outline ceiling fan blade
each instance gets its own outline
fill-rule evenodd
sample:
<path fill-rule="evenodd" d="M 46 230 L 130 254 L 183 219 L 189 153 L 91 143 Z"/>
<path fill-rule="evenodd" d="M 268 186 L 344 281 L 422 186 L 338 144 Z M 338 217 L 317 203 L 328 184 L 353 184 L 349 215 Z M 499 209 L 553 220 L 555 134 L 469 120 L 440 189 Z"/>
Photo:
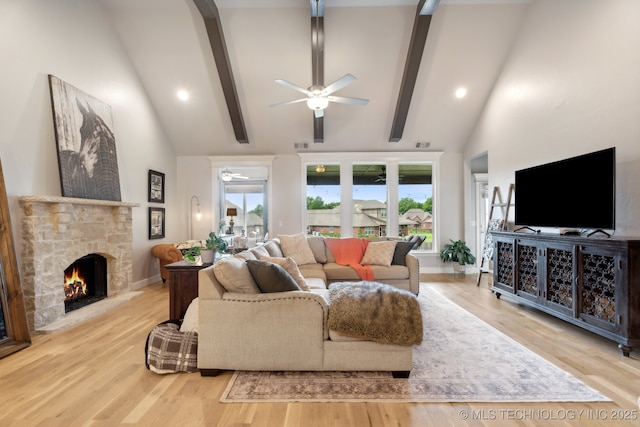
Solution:
<path fill-rule="evenodd" d="M 272 107 L 284 105 L 293 104 L 307 101 L 307 98 L 300 98 L 302 99 L 297 99 L 295 100 L 278 103 L 270 105 L 270 107 Z"/>
<path fill-rule="evenodd" d="M 289 82 L 285 80 L 280 79 L 276 79 L 275 82 L 300 92 L 308 96 L 311 96 L 311 93 L 306 89 Z"/>
<path fill-rule="evenodd" d="M 326 87 L 325 86 L 324 92 L 328 95 L 341 89 L 356 80 L 356 77 L 350 74 L 348 74 L 335 81 Z"/>
<path fill-rule="evenodd" d="M 314 110 L 314 117 L 316 118 L 320 118 L 324 116 L 324 110 L 322 109 L 317 109 L 319 110 Z"/>
<path fill-rule="evenodd" d="M 329 101 L 334 102 L 347 104 L 366 105 L 368 104 L 369 100 L 365 99 L 346 97 L 328 96 Z"/>

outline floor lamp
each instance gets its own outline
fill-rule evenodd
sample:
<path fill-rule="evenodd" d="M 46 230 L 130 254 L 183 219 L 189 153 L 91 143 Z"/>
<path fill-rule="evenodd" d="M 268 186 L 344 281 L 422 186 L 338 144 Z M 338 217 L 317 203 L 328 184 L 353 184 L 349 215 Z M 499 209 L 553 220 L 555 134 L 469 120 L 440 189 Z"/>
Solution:
<path fill-rule="evenodd" d="M 198 197 L 194 195 L 191 199 L 190 204 L 190 237 L 193 241 L 193 203 L 195 199 L 196 205 L 196 214 L 195 214 L 197 221 L 200 221 L 202 217 L 202 214 L 200 210 L 200 204 L 199 199 Z"/>

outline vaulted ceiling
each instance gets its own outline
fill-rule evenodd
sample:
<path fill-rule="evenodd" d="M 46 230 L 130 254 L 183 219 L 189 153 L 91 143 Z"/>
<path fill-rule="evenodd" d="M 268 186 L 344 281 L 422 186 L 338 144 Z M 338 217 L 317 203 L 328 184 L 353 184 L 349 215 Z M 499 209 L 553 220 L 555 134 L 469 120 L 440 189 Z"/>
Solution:
<path fill-rule="evenodd" d="M 471 133 L 511 48 L 527 5 L 527 0 L 442 0 L 433 15 L 401 139 L 397 142 L 389 142 L 411 37 L 418 0 L 324 0 L 324 83 L 329 83 L 349 73 L 358 78 L 336 95 L 370 99 L 366 106 L 331 103 L 325 111 L 322 143 L 314 143 L 313 113 L 304 102 L 274 107 L 269 105 L 298 98 L 300 93 L 274 82 L 283 79 L 305 88 L 312 85 L 312 55 L 310 5 L 308 0 L 216 0 L 227 53 L 248 143 L 238 143 L 203 17 L 193 0 L 101 0 L 177 155 L 291 154 L 297 151 L 337 152 L 342 151 L 415 151 L 417 142 L 430 143 L 429 150 L 461 151 Z M 462 86 L 469 92 L 464 99 L 455 98 L 454 91 Z M 176 95 L 181 88 L 189 93 L 188 101 L 180 101 Z M 308 149 L 294 149 L 294 143 L 307 143 Z"/>

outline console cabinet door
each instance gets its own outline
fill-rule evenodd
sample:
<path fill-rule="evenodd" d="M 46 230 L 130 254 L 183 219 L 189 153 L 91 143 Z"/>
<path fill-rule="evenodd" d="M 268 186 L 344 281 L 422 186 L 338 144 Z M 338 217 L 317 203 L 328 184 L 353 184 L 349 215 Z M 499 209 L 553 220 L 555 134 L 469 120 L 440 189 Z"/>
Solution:
<path fill-rule="evenodd" d="M 515 239 L 499 237 L 494 236 L 494 268 L 493 287 L 511 293 L 515 293 L 515 264 L 516 266 L 515 250 L 516 246 Z"/>
<path fill-rule="evenodd" d="M 548 308 L 570 317 L 576 317 L 576 306 L 577 290 L 575 285 L 577 281 L 577 246 L 573 245 L 553 244 L 546 244 L 544 250 L 544 255 L 543 260 L 540 264 L 542 269 L 540 274 L 542 279 L 541 293 L 540 297 L 543 304 Z"/>
<path fill-rule="evenodd" d="M 522 239 L 516 240 L 516 295 L 533 302 L 538 302 L 544 283 L 540 283 L 539 259 L 544 256 L 544 247 L 538 242 L 532 240 Z"/>
<path fill-rule="evenodd" d="M 579 263 L 578 316 L 587 323 L 612 332 L 618 332 L 624 329 L 623 320 L 627 322 L 625 309 L 623 305 L 618 303 L 626 300 L 624 293 L 627 272 L 623 260 L 627 258 L 624 251 L 593 246 L 582 246 L 579 252 Z"/>

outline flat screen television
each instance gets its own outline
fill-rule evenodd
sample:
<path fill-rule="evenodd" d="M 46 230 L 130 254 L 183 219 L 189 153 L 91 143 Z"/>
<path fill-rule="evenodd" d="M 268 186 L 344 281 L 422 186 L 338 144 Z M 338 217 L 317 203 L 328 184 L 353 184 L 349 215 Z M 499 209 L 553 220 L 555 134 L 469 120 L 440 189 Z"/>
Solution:
<path fill-rule="evenodd" d="M 615 230 L 616 167 L 615 147 L 521 170 L 515 171 L 515 222 L 516 226 L 580 229 Z"/>

